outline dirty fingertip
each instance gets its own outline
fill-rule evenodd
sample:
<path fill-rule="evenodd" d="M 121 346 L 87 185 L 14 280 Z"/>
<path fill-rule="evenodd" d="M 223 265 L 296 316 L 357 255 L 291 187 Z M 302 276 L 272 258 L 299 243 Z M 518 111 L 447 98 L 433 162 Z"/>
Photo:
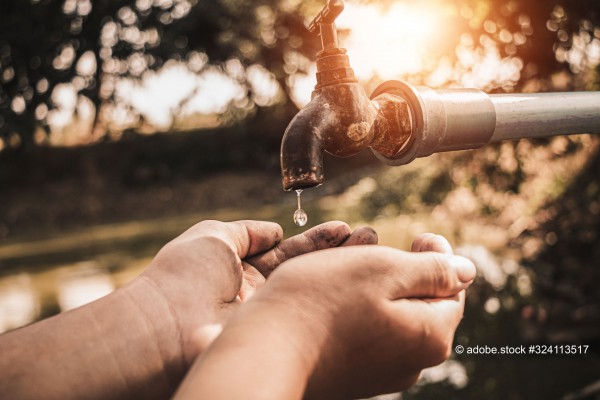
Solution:
<path fill-rule="evenodd" d="M 366 226 L 355 228 L 353 233 L 343 242 L 342 246 L 365 245 L 372 245 L 378 243 L 378 236 L 376 232 L 373 228 Z"/>
<path fill-rule="evenodd" d="M 349 237 L 351 233 L 351 230 L 347 223 L 340 221 L 331 221 L 321 224 L 306 232 L 317 245 L 318 248 L 324 248 L 337 246 Z"/>
<path fill-rule="evenodd" d="M 260 221 L 244 220 L 246 221 L 241 221 L 245 226 L 247 230 L 249 238 L 249 249 L 247 255 L 251 256 L 265 251 L 280 243 L 283 237 L 283 229 L 278 223 L 267 221 Z"/>

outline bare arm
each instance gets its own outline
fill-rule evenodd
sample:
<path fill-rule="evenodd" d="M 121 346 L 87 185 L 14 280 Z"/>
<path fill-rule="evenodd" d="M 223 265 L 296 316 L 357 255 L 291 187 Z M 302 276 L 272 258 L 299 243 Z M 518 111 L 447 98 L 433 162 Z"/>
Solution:
<path fill-rule="evenodd" d="M 20 399 L 35 398 L 131 398 L 135 396 L 150 398 L 166 395 L 176 387 L 185 371 L 180 355 L 180 341 L 164 339 L 177 337 L 178 332 L 166 301 L 149 282 L 141 279 L 93 303 L 15 331 L 10 332 L 0 338 L 0 371 L 0 397 Z M 155 319 L 146 312 L 146 307 L 164 315 L 163 319 Z"/>

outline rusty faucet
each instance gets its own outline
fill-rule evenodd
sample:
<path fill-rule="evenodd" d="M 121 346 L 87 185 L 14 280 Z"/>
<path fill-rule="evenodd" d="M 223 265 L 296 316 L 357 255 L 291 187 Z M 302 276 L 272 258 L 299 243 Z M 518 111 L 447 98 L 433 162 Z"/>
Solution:
<path fill-rule="evenodd" d="M 345 6 L 341 0 L 331 0 L 309 26 L 310 32 L 321 34 L 322 49 L 317 56 L 317 83 L 310 102 L 292 120 L 285 132 L 281 149 L 281 161 L 284 190 L 302 189 L 319 185 L 324 181 L 323 166 L 323 150 L 337 157 L 349 157 L 370 146 L 376 151 L 380 151 L 384 154 L 393 153 L 398 150 L 392 143 L 396 142 L 401 143 L 403 137 L 408 137 L 409 119 L 407 105 L 399 98 L 395 99 L 384 95 L 372 102 L 356 79 L 345 50 L 339 47 L 335 20 Z"/>
<path fill-rule="evenodd" d="M 378 158 L 389 165 L 402 165 L 437 152 L 478 148 L 490 142 L 512 139 L 582 133 L 600 133 L 600 92 L 591 92 L 489 95 L 478 89 L 435 90 L 398 81 L 388 81 L 379 86 L 369 98 L 355 77 L 345 49 L 339 47 L 335 20 L 344 9 L 343 0 L 329 0 L 327 4 L 310 24 L 308 30 L 321 36 L 322 49 L 317 55 L 317 82 L 310 102 L 291 121 L 284 134 L 281 149 L 282 182 L 284 190 L 303 189 L 320 185 L 324 182 L 323 151 L 339 157 L 349 157 L 369 146 Z"/>

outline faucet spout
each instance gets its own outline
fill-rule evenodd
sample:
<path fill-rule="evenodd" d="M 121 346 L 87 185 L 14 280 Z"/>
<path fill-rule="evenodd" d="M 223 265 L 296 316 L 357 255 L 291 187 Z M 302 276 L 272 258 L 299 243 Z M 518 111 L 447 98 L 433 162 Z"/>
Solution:
<path fill-rule="evenodd" d="M 284 190 L 288 191 L 308 188 L 320 185 L 324 182 L 323 165 L 323 146 L 315 132 L 323 127 L 316 126 L 327 118 L 323 114 L 324 109 L 320 108 L 318 102 L 312 101 L 295 116 L 285 131 L 281 147 L 281 159 L 282 179 Z"/>
<path fill-rule="evenodd" d="M 324 179 L 323 170 L 323 150 L 337 157 L 351 157 L 370 145 L 373 135 L 372 126 L 378 112 L 365 93 L 361 85 L 357 83 L 344 83 L 323 87 L 314 91 L 312 101 L 296 115 L 284 133 L 281 149 L 281 161 L 283 184 L 284 190 L 292 190 L 308 188 L 322 184 Z"/>

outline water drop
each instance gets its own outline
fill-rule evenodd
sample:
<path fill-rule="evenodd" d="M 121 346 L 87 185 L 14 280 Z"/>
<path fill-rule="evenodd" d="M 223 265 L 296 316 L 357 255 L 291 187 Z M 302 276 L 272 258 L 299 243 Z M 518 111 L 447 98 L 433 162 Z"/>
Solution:
<path fill-rule="evenodd" d="M 294 213 L 293 219 L 295 224 L 300 227 L 305 226 L 308 220 L 308 218 L 307 214 L 301 207 L 301 197 L 302 189 L 298 189 L 297 191 L 296 189 L 297 197 L 297 209 Z"/>
<path fill-rule="evenodd" d="M 306 212 L 302 209 L 297 209 L 294 213 L 293 218 L 294 222 L 296 225 L 301 227 L 306 225 L 308 218 Z"/>

